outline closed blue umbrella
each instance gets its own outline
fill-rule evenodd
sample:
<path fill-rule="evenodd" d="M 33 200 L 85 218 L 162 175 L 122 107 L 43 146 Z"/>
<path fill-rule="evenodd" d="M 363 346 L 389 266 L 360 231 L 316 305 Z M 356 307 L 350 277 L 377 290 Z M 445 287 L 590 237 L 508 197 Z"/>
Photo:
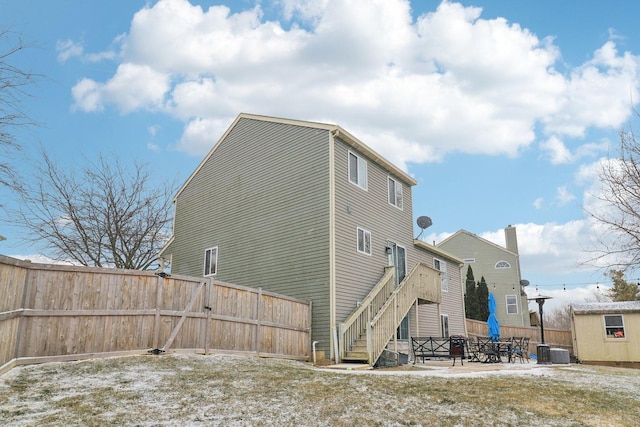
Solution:
<path fill-rule="evenodd" d="M 500 337 L 500 328 L 498 320 L 495 313 L 496 311 L 496 303 L 494 295 L 489 292 L 488 299 L 489 316 L 487 320 L 488 328 L 488 332 L 489 336 L 492 341 L 497 341 Z"/>

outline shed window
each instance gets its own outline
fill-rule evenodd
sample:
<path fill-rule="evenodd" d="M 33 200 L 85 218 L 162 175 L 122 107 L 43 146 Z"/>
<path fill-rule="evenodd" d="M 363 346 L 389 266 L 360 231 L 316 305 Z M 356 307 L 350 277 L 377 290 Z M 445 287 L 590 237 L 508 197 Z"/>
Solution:
<path fill-rule="evenodd" d="M 390 177 L 388 179 L 388 200 L 391 205 L 395 206 L 401 210 L 403 206 L 402 184 Z"/>
<path fill-rule="evenodd" d="M 349 181 L 358 186 L 366 190 L 368 188 L 367 175 L 367 161 L 350 151 L 348 155 L 349 159 Z"/>
<path fill-rule="evenodd" d="M 625 338 L 625 333 L 623 317 L 622 315 L 605 315 L 604 318 L 606 337 L 615 339 L 618 338 Z"/>
<path fill-rule="evenodd" d="M 506 305 L 507 313 L 510 314 L 518 314 L 518 309 L 517 296 L 515 295 L 506 295 Z"/>
<path fill-rule="evenodd" d="M 364 254 L 371 255 L 371 233 L 368 231 L 358 227 L 357 230 L 357 251 Z"/>
<path fill-rule="evenodd" d="M 217 246 L 205 250 L 204 263 L 204 276 L 211 276 L 217 274 L 217 266 L 218 248 Z"/>
<path fill-rule="evenodd" d="M 495 266 L 496 269 L 507 269 L 511 268 L 511 266 L 507 261 L 501 260 L 496 263 Z"/>

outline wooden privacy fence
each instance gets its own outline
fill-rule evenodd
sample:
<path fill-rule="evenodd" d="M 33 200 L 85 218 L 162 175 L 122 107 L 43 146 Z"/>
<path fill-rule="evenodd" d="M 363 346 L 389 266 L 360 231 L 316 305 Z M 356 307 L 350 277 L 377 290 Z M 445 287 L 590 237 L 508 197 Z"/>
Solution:
<path fill-rule="evenodd" d="M 506 337 L 526 337 L 530 338 L 529 351 L 535 354 L 537 345 L 540 344 L 540 327 L 524 327 L 504 326 L 500 325 L 501 336 Z M 545 343 L 555 348 L 562 348 L 568 350 L 573 355 L 573 343 L 571 330 L 550 329 L 546 328 L 544 329 Z M 469 336 L 488 336 L 488 328 L 487 323 L 466 318 L 467 332 Z"/>
<path fill-rule="evenodd" d="M 210 279 L 181 276 L 160 277 L 152 272 L 37 264 L 0 256 L 0 374 L 17 365 L 59 360 L 71 360 L 146 352 L 173 351 L 207 353 L 212 351 L 249 352 L 263 356 L 281 357 L 308 360 L 311 344 L 311 303 L 258 289 L 229 284 Z"/>

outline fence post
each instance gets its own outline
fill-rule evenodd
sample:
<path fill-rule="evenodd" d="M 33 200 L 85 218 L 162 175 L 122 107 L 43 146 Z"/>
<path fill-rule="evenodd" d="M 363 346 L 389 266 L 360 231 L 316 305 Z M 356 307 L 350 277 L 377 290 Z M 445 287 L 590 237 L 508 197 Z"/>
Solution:
<path fill-rule="evenodd" d="M 203 344 L 204 350 L 204 354 L 208 356 L 210 339 L 209 340 L 210 332 L 212 306 L 211 300 L 212 288 L 214 280 L 208 277 L 206 284 L 204 303 L 205 304 L 206 316 L 204 330 L 204 340 Z"/>
<path fill-rule="evenodd" d="M 257 293 L 256 320 L 256 333 L 254 337 L 254 351 L 259 354 L 259 348 L 261 329 L 261 315 L 262 293 L 262 289 L 260 286 Z"/>
<path fill-rule="evenodd" d="M 23 293 L 21 302 L 19 308 L 22 309 L 18 322 L 17 336 L 15 337 L 15 341 L 14 358 L 17 359 L 22 356 L 21 349 L 24 338 L 25 333 L 25 325 L 26 321 L 24 317 L 24 312 L 27 308 L 26 305 L 29 294 L 30 295 L 32 286 L 30 277 L 31 275 L 31 269 L 27 267 L 24 267 L 26 271 L 23 286 Z"/>
<path fill-rule="evenodd" d="M 154 350 L 159 348 L 159 339 L 161 324 L 161 308 L 162 304 L 163 282 L 165 279 L 157 275 L 156 282 L 156 301 L 154 325 L 153 346 Z"/>

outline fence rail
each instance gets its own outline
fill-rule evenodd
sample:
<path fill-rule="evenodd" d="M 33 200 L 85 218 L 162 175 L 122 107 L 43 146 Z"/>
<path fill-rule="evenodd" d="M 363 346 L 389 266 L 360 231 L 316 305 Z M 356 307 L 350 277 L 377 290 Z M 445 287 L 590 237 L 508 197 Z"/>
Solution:
<path fill-rule="evenodd" d="M 198 352 L 206 353 L 214 351 L 248 352 L 269 356 L 308 359 L 311 345 L 311 303 L 258 289 L 229 284 L 210 279 L 181 276 L 161 277 L 150 272 L 37 264 L 0 256 L 0 374 L 16 365 L 57 360 L 67 360 L 123 354 L 140 353 L 150 350 Z"/>
<path fill-rule="evenodd" d="M 535 354 L 537 345 L 540 344 L 540 327 L 522 327 L 504 326 L 500 325 L 500 331 L 502 336 L 507 337 L 517 336 L 530 338 L 529 351 Z M 567 330 L 551 329 L 545 328 L 545 343 L 553 347 L 562 348 L 568 350 L 573 355 L 573 343 L 571 331 Z M 487 323 L 466 318 L 467 332 L 469 336 L 488 336 L 488 328 Z"/>

